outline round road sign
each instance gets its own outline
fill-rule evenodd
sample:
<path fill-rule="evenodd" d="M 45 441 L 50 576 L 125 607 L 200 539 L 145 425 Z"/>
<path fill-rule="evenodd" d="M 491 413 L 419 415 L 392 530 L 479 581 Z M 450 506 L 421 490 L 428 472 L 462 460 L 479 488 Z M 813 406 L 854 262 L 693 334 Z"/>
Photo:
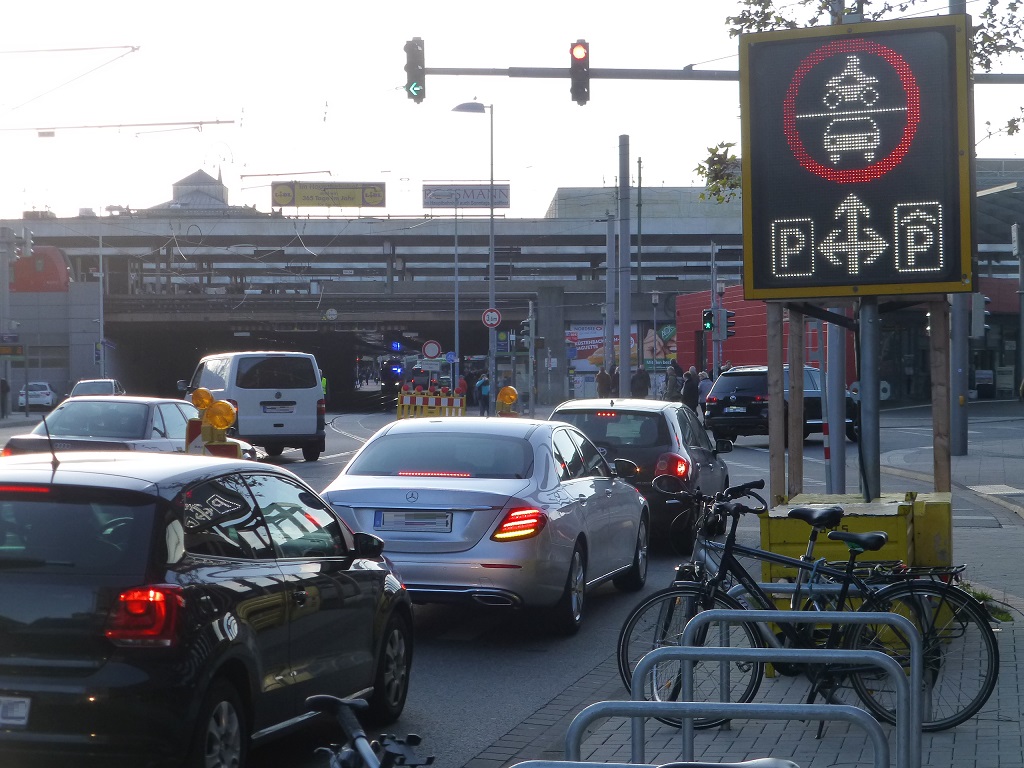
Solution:
<path fill-rule="evenodd" d="M 432 340 L 427 340 L 422 347 L 422 353 L 425 358 L 430 359 L 436 359 L 441 355 L 442 349 L 439 342 Z"/>
<path fill-rule="evenodd" d="M 482 314 L 482 321 L 485 326 L 489 328 L 495 328 L 500 325 L 502 317 L 500 311 L 495 308 L 487 308 Z"/>

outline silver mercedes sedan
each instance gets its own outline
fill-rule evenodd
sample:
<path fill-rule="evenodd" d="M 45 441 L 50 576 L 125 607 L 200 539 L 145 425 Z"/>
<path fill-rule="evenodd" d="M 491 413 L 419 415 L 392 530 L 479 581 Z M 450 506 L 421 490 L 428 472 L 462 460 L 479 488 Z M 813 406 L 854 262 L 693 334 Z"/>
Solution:
<path fill-rule="evenodd" d="M 485 605 L 544 608 L 554 629 L 573 634 L 583 622 L 586 590 L 610 579 L 621 590 L 640 590 L 646 581 L 650 517 L 646 499 L 626 480 L 636 475 L 637 465 L 625 459 L 610 465 L 584 433 L 567 424 L 521 418 L 450 417 L 399 420 L 380 429 L 358 452 L 322 494 L 352 529 L 372 533 L 385 540 L 385 554 L 397 567 L 414 602 L 473 602 Z"/>

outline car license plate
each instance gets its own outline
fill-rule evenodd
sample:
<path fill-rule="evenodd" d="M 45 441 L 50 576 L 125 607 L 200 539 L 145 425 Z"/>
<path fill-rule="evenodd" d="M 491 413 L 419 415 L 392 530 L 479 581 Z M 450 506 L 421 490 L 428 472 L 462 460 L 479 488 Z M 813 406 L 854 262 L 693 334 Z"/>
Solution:
<path fill-rule="evenodd" d="M 747 409 L 743 406 L 728 406 L 723 409 L 723 413 L 744 413 Z"/>
<path fill-rule="evenodd" d="M 285 405 L 283 404 L 263 404 L 262 408 L 264 413 L 269 414 L 290 414 L 294 412 L 294 405 L 290 404 Z"/>
<path fill-rule="evenodd" d="M 429 511 L 376 510 L 374 514 L 374 529 L 385 531 L 415 531 L 438 532 L 452 532 L 452 516 L 451 512 Z"/>
<path fill-rule="evenodd" d="M 0 697 L 0 727 L 23 727 L 27 726 L 30 704 L 30 698 L 14 697 Z"/>

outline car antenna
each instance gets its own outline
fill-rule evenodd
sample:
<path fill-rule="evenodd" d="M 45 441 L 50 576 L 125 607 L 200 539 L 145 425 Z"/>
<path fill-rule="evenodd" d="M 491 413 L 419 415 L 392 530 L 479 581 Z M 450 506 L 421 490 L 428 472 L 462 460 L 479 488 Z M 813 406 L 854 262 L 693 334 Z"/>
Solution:
<path fill-rule="evenodd" d="M 56 471 L 60 464 L 55 452 L 53 445 L 51 432 L 50 433 L 47 421 L 47 417 L 44 415 L 42 419 L 42 423 L 47 436 L 47 443 L 51 453 L 52 460 L 51 465 L 54 472 Z"/>

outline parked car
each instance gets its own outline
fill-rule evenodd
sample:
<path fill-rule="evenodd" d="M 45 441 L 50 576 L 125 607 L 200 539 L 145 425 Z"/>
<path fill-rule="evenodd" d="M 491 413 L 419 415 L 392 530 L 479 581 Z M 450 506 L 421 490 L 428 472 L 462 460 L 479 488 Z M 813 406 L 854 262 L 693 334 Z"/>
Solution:
<path fill-rule="evenodd" d="M 570 633 L 577 631 L 585 616 L 585 591 L 610 578 L 619 589 L 639 590 L 646 580 L 650 511 L 642 495 L 625 480 L 637 471 L 633 463 L 622 459 L 610 465 L 586 436 L 571 425 L 524 418 L 451 417 L 401 420 L 387 425 L 370 438 L 323 493 L 349 527 L 383 537 L 385 554 L 395 563 L 414 602 L 457 602 L 545 609 L 555 628 Z"/>
<path fill-rule="evenodd" d="M 768 435 L 768 403 L 767 366 L 738 366 L 722 372 L 716 380 L 706 400 L 705 425 L 718 439 L 733 439 L 738 435 Z M 822 395 L 821 374 L 818 368 L 805 366 L 803 380 L 804 404 L 804 419 L 803 440 L 813 433 L 823 431 L 821 399 Z M 848 390 L 845 397 L 845 436 L 852 441 L 858 440 L 859 422 L 857 404 Z M 788 417 L 789 365 L 784 367 L 784 389 L 787 399 L 787 424 Z"/>
<path fill-rule="evenodd" d="M 699 489 L 706 494 L 716 493 L 729 486 L 729 469 L 719 454 L 732 451 L 732 442 L 720 439 L 714 446 L 692 410 L 681 403 L 646 399 L 582 399 L 568 401 L 556 406 L 549 418 L 574 425 L 590 438 L 607 459 L 626 458 L 638 465 L 638 474 L 630 480 L 646 497 L 651 510 L 652 544 L 671 542 L 672 548 L 682 553 L 691 552 L 694 538 L 694 509 L 689 505 L 652 491 L 651 484 L 656 475 L 671 474 L 681 478 L 687 491 Z"/>
<path fill-rule="evenodd" d="M 49 409 L 53 407 L 57 401 L 57 395 L 47 382 L 30 382 L 27 384 L 28 394 L 28 406 L 29 410 L 34 408 Z M 23 410 L 26 406 L 26 390 L 23 386 L 18 393 L 18 408 Z"/>
<path fill-rule="evenodd" d="M 134 396 L 94 395 L 68 398 L 36 425 L 31 432 L 11 437 L 3 448 L 2 455 L 75 450 L 119 450 L 184 453 L 186 449 L 186 427 L 188 420 L 199 416 L 197 409 L 190 403 L 175 399 Z M 242 457 L 253 460 L 263 457 L 253 446 L 243 441 L 236 441 L 240 445 Z"/>
<path fill-rule="evenodd" d="M 73 397 L 85 395 L 125 395 L 126 391 L 119 381 L 115 379 L 103 378 L 105 379 L 86 379 L 76 382 L 68 397 Z"/>
<path fill-rule="evenodd" d="M 350 532 L 321 497 L 285 468 L 238 460 L 186 455 L 172 458 L 132 452 L 111 461 L 108 453 L 65 453 L 57 466 L 42 454 L 0 458 L 0 765 L 56 759 L 67 765 L 102 759 L 104 765 L 244 766 L 249 745 L 310 721 L 305 697 L 323 693 L 369 700 L 369 719 L 385 725 L 399 717 L 406 699 L 413 647 L 411 602 L 373 534 Z"/>

